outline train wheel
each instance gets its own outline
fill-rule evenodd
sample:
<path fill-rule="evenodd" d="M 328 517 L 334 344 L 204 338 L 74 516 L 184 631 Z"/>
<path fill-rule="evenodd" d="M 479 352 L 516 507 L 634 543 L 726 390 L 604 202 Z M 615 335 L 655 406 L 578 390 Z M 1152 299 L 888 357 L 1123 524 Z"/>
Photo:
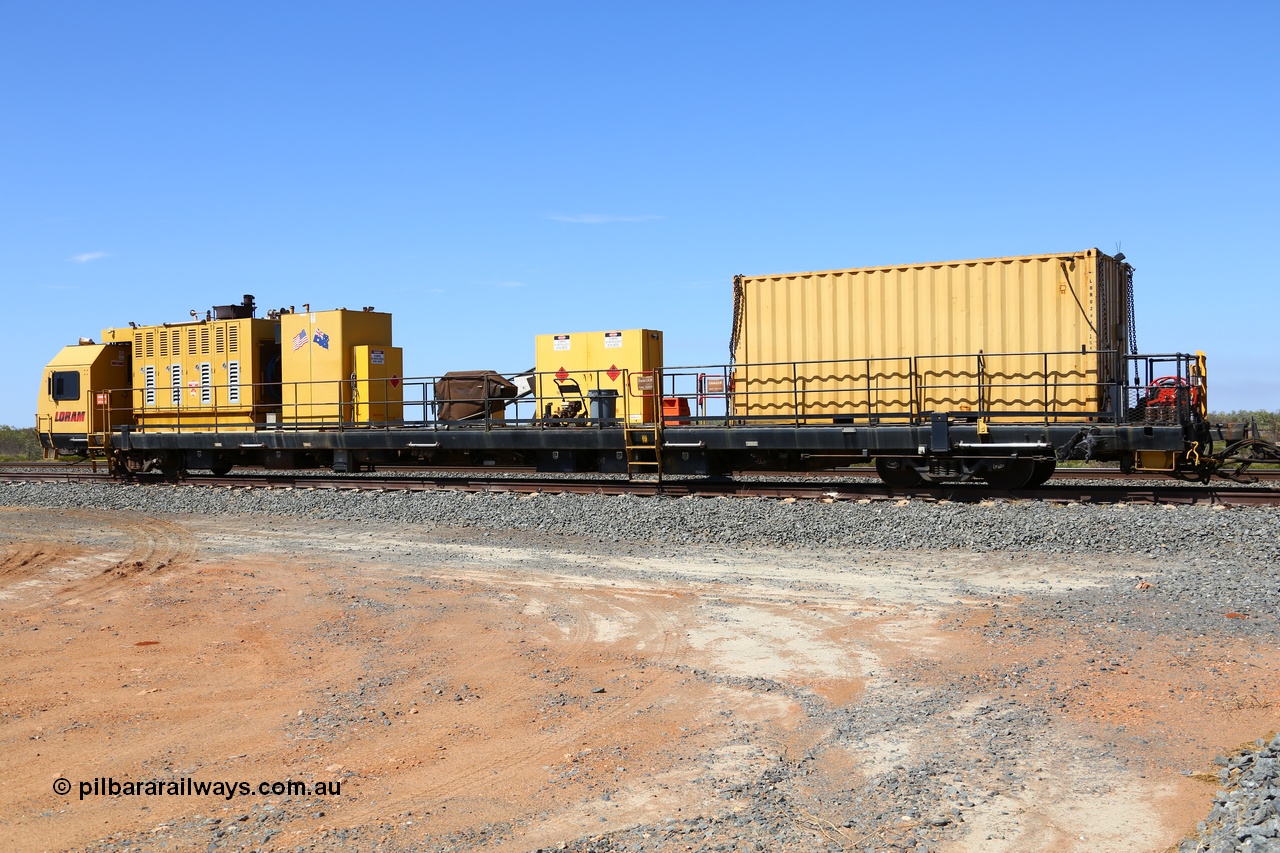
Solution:
<path fill-rule="evenodd" d="M 916 469 L 904 460 L 891 457 L 876 457 L 875 465 L 877 473 L 882 481 L 893 488 L 910 488 L 921 484 L 922 478 Z"/>
<path fill-rule="evenodd" d="M 1030 484 L 1036 469 L 1035 461 L 1028 459 L 1012 459 L 1010 460 L 991 463 L 985 477 L 988 484 L 996 489 L 1015 489 L 1022 488 Z"/>
<path fill-rule="evenodd" d="M 228 462 L 214 462 L 210 467 L 211 473 L 215 476 L 221 477 L 227 475 L 233 467 L 232 463 Z"/>
<path fill-rule="evenodd" d="M 1026 487 L 1037 487 L 1043 485 L 1050 480 L 1056 470 L 1056 460 L 1052 459 L 1046 460 L 1036 460 L 1034 463 L 1034 469 L 1030 480 L 1026 483 Z"/>

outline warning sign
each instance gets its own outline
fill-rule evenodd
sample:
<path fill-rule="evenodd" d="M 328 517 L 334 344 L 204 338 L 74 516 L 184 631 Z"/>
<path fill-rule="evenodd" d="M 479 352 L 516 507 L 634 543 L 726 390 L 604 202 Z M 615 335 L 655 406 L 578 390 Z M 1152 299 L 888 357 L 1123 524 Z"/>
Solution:
<path fill-rule="evenodd" d="M 371 350 L 370 357 L 371 364 L 384 365 L 384 351 L 375 349 L 376 350 Z"/>
<path fill-rule="evenodd" d="M 390 383 L 392 388 L 398 387 L 400 383 L 400 379 L 397 374 L 392 374 L 390 379 Z"/>
<path fill-rule="evenodd" d="M 622 348 L 622 332 L 618 331 L 604 332 L 604 348 Z"/>
<path fill-rule="evenodd" d="M 103 406 L 108 404 L 108 393 L 96 393 L 96 405 Z"/>
<path fill-rule="evenodd" d="M 553 338 L 553 349 L 556 351 L 569 351 L 571 348 L 570 335 L 555 335 Z"/>
<path fill-rule="evenodd" d="M 569 375 L 568 371 L 564 367 L 560 367 L 554 374 L 557 380 L 563 381 L 567 379 Z"/>
<path fill-rule="evenodd" d="M 708 377 L 706 381 L 706 394 L 723 394 L 725 390 L 725 381 L 723 377 Z"/>
<path fill-rule="evenodd" d="M 616 381 L 621 374 L 621 372 L 615 365 L 611 365 L 606 374 L 611 381 Z"/>

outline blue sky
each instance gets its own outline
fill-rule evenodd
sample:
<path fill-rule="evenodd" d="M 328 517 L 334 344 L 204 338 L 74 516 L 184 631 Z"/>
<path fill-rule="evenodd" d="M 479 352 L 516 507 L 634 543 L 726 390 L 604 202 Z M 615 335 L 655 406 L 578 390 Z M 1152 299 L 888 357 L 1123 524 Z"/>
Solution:
<path fill-rule="evenodd" d="M 1280 408 L 1280 353 L 1275 342 L 1277 233 L 1280 4 L 452 3 L 0 3 L 0 7 L 0 280 L 9 310 L 0 317 L 0 423 L 32 424 L 40 368 L 63 345 L 112 325 L 174 321 L 253 292 L 260 306 L 375 307 L 392 312 L 409 373 L 530 367 L 535 333 L 643 327 L 664 329 L 669 365 L 726 361 L 733 275 L 1120 247 L 1137 268 L 1138 338 L 1143 351 L 1208 351 L 1213 409 Z"/>

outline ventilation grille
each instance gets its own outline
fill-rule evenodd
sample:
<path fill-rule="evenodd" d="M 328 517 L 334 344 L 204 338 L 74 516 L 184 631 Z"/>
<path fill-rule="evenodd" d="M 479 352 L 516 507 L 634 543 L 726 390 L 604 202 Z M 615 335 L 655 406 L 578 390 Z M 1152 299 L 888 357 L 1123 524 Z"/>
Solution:
<path fill-rule="evenodd" d="M 205 362 L 198 365 L 200 380 L 200 401 L 201 405 L 210 405 L 212 402 L 211 373 L 211 363 Z"/>
<path fill-rule="evenodd" d="M 154 365 L 147 365 L 142 368 L 144 379 L 144 405 L 152 407 L 156 406 L 156 369 Z M 152 337 L 148 334 L 148 338 Z"/>
<path fill-rule="evenodd" d="M 228 402 L 232 404 L 240 404 L 240 363 L 236 361 L 227 362 L 228 388 Z"/>
<path fill-rule="evenodd" d="M 182 365 L 174 363 L 171 367 L 171 401 L 173 406 L 180 406 L 182 401 L 181 397 L 182 393 Z"/>

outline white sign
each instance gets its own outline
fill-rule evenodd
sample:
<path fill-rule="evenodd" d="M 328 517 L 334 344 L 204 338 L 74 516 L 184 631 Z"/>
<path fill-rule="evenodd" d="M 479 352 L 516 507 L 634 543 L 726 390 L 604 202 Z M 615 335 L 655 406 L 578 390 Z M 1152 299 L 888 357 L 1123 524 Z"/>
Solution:
<path fill-rule="evenodd" d="M 553 347 L 555 351 L 566 351 L 570 350 L 570 335 L 555 335 L 554 340 Z"/>
<path fill-rule="evenodd" d="M 384 350 L 371 350 L 370 360 L 372 364 L 380 365 L 384 364 Z"/>
<path fill-rule="evenodd" d="M 604 332 L 604 348 L 622 348 L 622 332 L 618 331 Z"/>

